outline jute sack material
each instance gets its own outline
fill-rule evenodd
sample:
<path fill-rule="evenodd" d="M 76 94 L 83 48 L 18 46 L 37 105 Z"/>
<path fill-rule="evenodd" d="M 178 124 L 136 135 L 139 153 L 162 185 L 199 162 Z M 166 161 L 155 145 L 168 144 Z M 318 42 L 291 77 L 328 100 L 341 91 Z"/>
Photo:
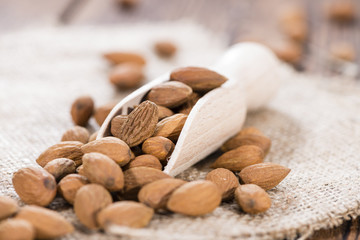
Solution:
<path fill-rule="evenodd" d="M 59 197 L 49 207 L 59 211 L 76 226 L 76 232 L 63 239 L 118 239 L 118 235 L 131 239 L 262 239 L 307 237 L 317 229 L 337 226 L 347 219 L 360 215 L 360 157 L 358 150 L 360 139 L 360 85 L 354 81 L 339 79 L 322 79 L 318 77 L 290 73 L 277 95 L 264 109 L 248 115 L 246 125 L 256 126 L 272 139 L 273 146 L 266 160 L 289 167 L 293 170 L 282 183 L 269 192 L 273 205 L 267 213 L 256 215 L 243 214 L 234 202 L 224 203 L 212 213 L 202 217 L 193 218 L 175 214 L 156 214 L 148 227 L 144 229 L 113 228 L 110 233 L 91 232 L 82 227 L 70 207 Z M 11 184 L 12 173 L 22 167 L 36 165 L 35 160 L 42 151 L 59 141 L 63 132 L 72 126 L 69 110 L 72 100 L 81 95 L 90 94 L 98 105 L 123 98 L 128 92 L 118 93 L 107 81 L 108 65 L 101 57 L 101 53 L 110 50 L 120 50 L 137 51 L 145 55 L 149 62 L 146 71 L 149 80 L 175 67 L 192 65 L 205 66 L 214 63 L 224 50 L 226 41 L 189 22 L 179 22 L 153 25 L 146 24 L 119 27 L 101 28 L 82 27 L 70 28 L 51 28 L 35 30 L 27 30 L 2 36 L 0 42 L 0 194 L 18 198 Z M 171 39 L 179 46 L 179 54 L 173 60 L 164 60 L 155 56 L 151 45 L 158 39 Z M 178 176 L 188 180 L 203 179 L 209 170 L 209 165 L 220 153 L 218 152 Z M 99 127 L 92 120 L 91 131 Z"/>

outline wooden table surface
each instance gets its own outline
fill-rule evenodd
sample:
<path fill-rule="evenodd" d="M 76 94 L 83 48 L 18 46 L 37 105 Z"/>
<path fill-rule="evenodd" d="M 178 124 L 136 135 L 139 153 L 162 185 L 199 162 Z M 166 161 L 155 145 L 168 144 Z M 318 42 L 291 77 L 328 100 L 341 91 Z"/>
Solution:
<path fill-rule="evenodd" d="M 82 25 L 86 24 L 99 25 L 120 24 L 126 22 L 152 21 L 150 22 L 169 21 L 186 18 L 197 22 L 217 33 L 227 34 L 230 40 L 229 44 L 236 42 L 238 39 L 255 30 L 261 31 L 265 29 L 272 31 L 274 36 L 280 34 L 277 26 L 279 10 L 285 5 L 294 2 L 303 6 L 308 14 L 309 36 L 305 44 L 305 53 L 300 65 L 303 71 L 330 76 L 335 73 L 324 60 L 324 56 L 329 50 L 331 45 L 336 42 L 345 41 L 355 46 L 356 56 L 360 56 L 360 17 L 352 24 L 344 25 L 334 24 L 327 19 L 324 13 L 324 5 L 331 0 L 305 0 L 301 1 L 277 0 L 165 0 L 140 0 L 137 6 L 132 9 L 124 9 L 114 0 L 63 0 L 59 1 L 43 0 L 0 0 L 0 34 L 25 27 L 49 25 Z M 346 221 L 339 227 L 316 231 L 311 239 L 358 239 L 360 231 L 360 218 Z M 356 4 L 357 12 L 360 13 L 360 0 L 352 0 Z M 360 57 L 357 57 L 356 65 L 360 65 Z"/>

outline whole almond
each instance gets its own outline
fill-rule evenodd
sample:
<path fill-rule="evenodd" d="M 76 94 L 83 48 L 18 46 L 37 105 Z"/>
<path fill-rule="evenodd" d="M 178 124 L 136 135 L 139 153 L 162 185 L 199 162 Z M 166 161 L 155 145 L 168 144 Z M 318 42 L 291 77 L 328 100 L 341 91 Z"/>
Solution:
<path fill-rule="evenodd" d="M 135 63 L 141 65 L 145 65 L 146 61 L 141 55 L 135 53 L 125 52 L 109 52 L 104 54 L 104 58 L 108 60 L 110 63 L 114 64 L 131 63 Z"/>
<path fill-rule="evenodd" d="M 232 198 L 233 198 L 235 189 L 239 186 L 239 182 L 237 178 L 234 174 L 234 173 L 226 169 L 222 168 L 218 168 L 216 169 L 211 171 L 207 174 L 205 179 L 211 181 L 216 184 L 222 195 L 222 199 L 224 200 L 228 200 Z"/>
<path fill-rule="evenodd" d="M 128 116 L 127 120 L 123 124 L 120 133 L 118 137 L 128 144 L 131 147 L 138 145 L 148 138 L 152 136 L 155 130 L 158 119 L 158 108 L 153 102 L 149 101 L 144 101 L 133 110 Z"/>
<path fill-rule="evenodd" d="M 159 121 L 165 118 L 173 115 L 174 113 L 173 111 L 168 108 L 162 106 L 158 106 L 158 119 Z"/>
<path fill-rule="evenodd" d="M 186 102 L 192 93 L 192 88 L 183 83 L 173 81 L 175 82 L 166 82 L 158 85 L 152 88 L 147 95 L 147 100 L 149 100 L 153 102 L 158 105 L 166 107 L 171 108 L 177 107 Z"/>
<path fill-rule="evenodd" d="M 96 131 L 90 135 L 89 140 L 88 142 L 92 142 L 92 141 L 96 140 L 98 133 L 98 131 Z"/>
<path fill-rule="evenodd" d="M 131 161 L 130 162 L 127 166 L 128 169 L 136 167 L 147 167 L 154 168 L 160 170 L 162 170 L 162 165 L 159 160 L 159 159 L 152 155 L 146 154 L 144 155 L 142 155 L 135 157 L 135 159 Z"/>
<path fill-rule="evenodd" d="M 181 114 L 176 114 L 166 118 L 160 121 L 156 126 L 155 132 L 154 132 L 153 136 L 161 136 L 169 139 L 173 141 L 177 141 L 177 140 L 186 121 L 187 117 L 187 115 L 183 114 L 179 113 Z"/>
<path fill-rule="evenodd" d="M 193 92 L 185 103 L 179 107 L 178 112 L 181 113 L 186 114 L 188 115 L 196 103 L 200 98 L 200 95 L 197 93 Z"/>
<path fill-rule="evenodd" d="M 68 203 L 73 204 L 74 204 L 75 197 L 78 190 L 83 186 L 89 183 L 88 179 L 84 176 L 77 174 L 69 174 L 59 181 L 58 186 L 58 190 L 59 192 Z"/>
<path fill-rule="evenodd" d="M 140 202 L 154 209 L 166 209 L 166 206 L 169 198 L 173 191 L 182 185 L 186 183 L 186 182 L 180 179 L 166 178 L 165 179 L 161 179 L 150 183 L 141 188 L 140 192 L 138 194 L 138 198 Z"/>
<path fill-rule="evenodd" d="M 41 206 L 46 206 L 51 203 L 54 198 L 56 194 L 56 182 L 54 177 L 49 173 L 45 170 L 39 167 L 26 167 L 28 168 L 23 168 L 14 173 L 12 180 L 13 185 L 17 193 L 22 201 L 27 204 L 33 204 Z"/>
<path fill-rule="evenodd" d="M 197 67 L 183 67 L 185 68 L 180 68 L 173 71 L 170 76 L 170 80 L 177 81 L 184 83 L 189 86 L 195 91 L 206 92 L 221 86 L 227 79 L 227 78 L 215 72 L 205 68 Z"/>
<path fill-rule="evenodd" d="M 268 210 L 271 206 L 271 200 L 269 196 L 265 191 L 265 190 L 258 186 L 254 184 L 247 184 L 243 185 L 240 185 L 235 191 L 235 197 L 236 201 L 239 205 L 243 211 L 251 214 L 255 214 L 264 212 Z"/>
<path fill-rule="evenodd" d="M 150 154 L 158 158 L 161 162 L 166 163 L 168 158 L 169 158 L 175 146 L 173 142 L 167 138 L 160 136 L 155 136 L 157 137 L 153 137 L 146 139 L 142 145 L 142 151 L 147 154 Z"/>
<path fill-rule="evenodd" d="M 97 216 L 97 220 L 101 228 L 105 228 L 110 225 L 117 225 L 135 228 L 141 228 L 147 226 L 154 214 L 154 210 L 148 207 L 141 203 L 130 201 L 123 201 L 117 202 L 112 204 L 101 210 Z"/>
<path fill-rule="evenodd" d="M 80 175 L 84 176 L 83 167 L 83 165 L 80 165 L 80 166 L 76 168 L 76 173 L 78 173 Z"/>
<path fill-rule="evenodd" d="M 38 157 L 36 161 L 39 165 L 43 167 L 49 162 L 55 159 L 60 158 L 67 158 L 73 160 L 77 166 L 81 165 L 81 160 L 83 153 L 81 150 L 83 143 L 76 141 L 64 141 L 66 142 L 61 142 L 50 147 L 46 150 Z"/>
<path fill-rule="evenodd" d="M 55 159 L 47 163 L 44 167 L 44 169 L 54 176 L 56 180 L 59 180 L 67 175 L 75 172 L 76 168 L 75 162 L 73 160 L 65 158 L 57 158 L 59 159 Z"/>
<path fill-rule="evenodd" d="M 139 191 L 143 186 L 154 181 L 165 178 L 171 178 L 171 177 L 160 170 L 152 168 L 146 167 L 137 167 L 135 168 L 131 168 L 127 170 L 124 172 L 125 184 L 124 190 L 125 192 L 125 197 L 128 199 L 136 199 Z"/>
<path fill-rule="evenodd" d="M 31 240 L 35 239 L 35 232 L 34 228 L 28 221 L 20 219 L 7 219 L 9 220 L 2 221 L 0 224 L 0 239 L 9 240 Z"/>
<path fill-rule="evenodd" d="M 249 135 L 237 136 L 236 136 L 232 138 L 225 142 L 221 148 L 222 151 L 225 152 L 229 151 L 242 146 L 247 145 L 255 145 L 261 148 L 266 156 L 267 152 L 268 153 L 271 147 L 271 140 L 265 136 L 261 135 L 247 134 Z"/>
<path fill-rule="evenodd" d="M 204 215 L 210 213 L 216 209 L 220 205 L 221 201 L 221 194 L 217 186 L 213 182 L 204 180 L 197 180 L 185 184 L 176 189 L 171 195 L 167 203 L 167 208 L 173 212 L 180 213 L 185 215 L 196 216 Z"/>
<path fill-rule="evenodd" d="M 87 126 L 88 121 L 92 115 L 94 110 L 94 102 L 91 97 L 87 96 L 83 96 L 78 98 L 73 102 L 73 103 L 71 107 L 71 114 L 73 122 L 77 125 L 83 126 Z"/>
<path fill-rule="evenodd" d="M 24 206 L 19 212 L 16 216 L 16 219 L 20 219 L 28 221 L 35 229 L 35 234 L 37 239 L 41 239 L 58 238 L 70 233 L 74 232 L 74 227 L 61 215 L 58 212 L 44 208 L 36 206 Z"/>
<path fill-rule="evenodd" d="M 294 6 L 289 6 L 284 9 L 281 14 L 280 19 L 280 25 L 284 33 L 291 39 L 295 41 L 297 41 L 301 43 L 305 41 L 307 37 L 308 33 L 308 28 L 307 26 L 305 10 L 300 6 L 296 5 L 292 5 Z"/>
<path fill-rule="evenodd" d="M 255 145 L 243 145 L 243 146 L 236 148 L 225 153 L 218 158 L 211 166 L 213 168 L 224 168 L 233 171 L 240 171 L 244 168 L 251 165 L 263 162 L 264 157 L 264 153 L 262 149 L 259 147 Z"/>
<path fill-rule="evenodd" d="M 99 126 L 103 125 L 102 124 L 105 120 L 108 115 L 114 107 L 115 107 L 116 103 L 110 103 L 103 105 L 95 109 L 94 117 Z"/>
<path fill-rule="evenodd" d="M 96 219 L 96 215 L 103 209 L 112 203 L 112 198 L 110 194 L 103 186 L 96 184 L 87 184 L 79 189 L 76 194 L 74 204 L 74 210 L 76 215 L 80 221 L 83 225 L 90 229 L 97 229 L 98 225 Z"/>
<path fill-rule="evenodd" d="M 95 153 L 88 153 L 83 156 L 83 174 L 90 182 L 99 184 L 103 186 L 110 191 L 117 191 L 121 190 L 124 186 L 124 176 L 122 170 L 119 165 L 115 163 L 112 159 L 103 154 L 94 152 Z"/>
<path fill-rule="evenodd" d="M 86 128 L 78 126 L 74 126 L 74 127 L 67 130 L 63 135 L 61 141 L 78 141 L 83 143 L 87 143 L 90 135 L 88 130 Z"/>
<path fill-rule="evenodd" d="M 143 69 L 141 65 L 134 63 L 124 63 L 114 67 L 111 71 L 109 75 L 109 79 L 111 83 L 115 86 L 120 89 L 126 89 L 138 87 L 142 82 L 144 78 Z"/>
<path fill-rule="evenodd" d="M 88 143 L 82 146 L 81 149 L 83 153 L 87 153 L 96 152 L 101 153 L 108 156 L 118 164 L 122 166 L 126 165 L 130 160 L 131 156 L 131 151 L 128 145 L 123 141 L 118 138 L 114 137 L 105 137 Z"/>
<path fill-rule="evenodd" d="M 155 43 L 154 48 L 156 53 L 161 57 L 171 57 L 176 53 L 177 49 L 177 48 L 174 43 L 173 43 L 169 41 L 159 41 Z"/>
<path fill-rule="evenodd" d="M 260 130 L 255 127 L 245 127 L 247 128 L 243 128 L 240 132 L 235 135 L 237 136 L 252 135 L 264 135 Z"/>
<path fill-rule="evenodd" d="M 138 4 L 139 0 L 117 0 L 117 2 L 121 4 L 122 7 L 126 9 L 131 8 L 133 8 Z"/>
<path fill-rule="evenodd" d="M 289 168 L 273 163 L 258 163 L 260 164 L 255 164 L 247 167 L 242 170 L 239 175 L 242 181 L 246 184 L 255 184 L 259 186 L 265 190 L 270 190 L 276 186 L 288 175 L 291 170 Z"/>
<path fill-rule="evenodd" d="M 356 17 L 356 7 L 353 1 L 343 0 L 341 1 L 332 1 L 330 5 L 327 6 L 327 12 L 328 16 L 331 20 L 336 21 L 341 23 L 345 23 L 353 21 Z"/>
<path fill-rule="evenodd" d="M 117 115 L 119 116 L 115 116 L 111 121 L 111 128 L 110 130 L 112 135 L 116 137 L 119 137 L 122 129 L 123 124 L 125 123 L 128 118 L 128 116 L 126 115 Z"/>
<path fill-rule="evenodd" d="M 281 40 L 280 42 L 274 43 L 266 44 L 276 55 L 279 59 L 280 59 L 291 64 L 297 64 L 301 59 L 303 54 L 303 50 L 300 44 L 295 42 L 285 40 Z"/>
<path fill-rule="evenodd" d="M 9 217 L 13 215 L 17 212 L 19 208 L 17 202 L 11 198 L 6 196 L 0 196 L 0 220 L 2 220 Z"/>

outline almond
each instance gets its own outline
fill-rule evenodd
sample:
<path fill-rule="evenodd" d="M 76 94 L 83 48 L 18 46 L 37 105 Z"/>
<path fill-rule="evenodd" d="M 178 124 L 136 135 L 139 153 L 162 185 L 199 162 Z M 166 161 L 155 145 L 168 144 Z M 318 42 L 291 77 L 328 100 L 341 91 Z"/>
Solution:
<path fill-rule="evenodd" d="M 78 190 L 83 186 L 89 183 L 88 179 L 84 176 L 82 176 L 78 174 L 70 174 L 61 179 L 58 185 L 58 190 L 59 192 L 68 203 L 73 204 L 74 204 L 75 197 Z"/>
<path fill-rule="evenodd" d="M 41 206 L 46 206 L 51 203 L 54 198 L 56 194 L 56 182 L 54 177 L 49 173 L 45 170 L 39 167 L 26 167 L 28 168 L 23 168 L 14 173 L 12 180 L 13 185 L 17 193 L 22 201 L 27 204 L 33 204 Z"/>
<path fill-rule="evenodd" d="M 162 170 L 162 165 L 159 160 L 159 159 L 154 156 L 147 154 L 143 155 L 142 155 L 135 157 L 135 159 L 131 161 L 130 162 L 127 166 L 128 169 L 136 167 L 147 167 L 154 168 L 160 170 Z"/>
<path fill-rule="evenodd" d="M 94 152 L 95 153 L 88 153 L 83 156 L 83 174 L 90 182 L 100 184 L 106 188 L 110 191 L 118 191 L 122 189 L 124 185 L 124 176 L 121 168 L 110 158 L 103 154 Z"/>
<path fill-rule="evenodd" d="M 135 63 L 140 65 L 144 65 L 146 64 L 146 60 L 140 55 L 135 53 L 125 52 L 109 52 L 104 54 L 104 58 L 108 60 L 110 63 L 114 64 L 131 63 Z"/>
<path fill-rule="evenodd" d="M 331 20 L 343 23 L 349 22 L 353 21 L 356 17 L 356 7 L 352 1 L 344 0 L 346 1 L 332 1 L 330 5 L 327 8 L 327 12 L 328 16 Z"/>
<path fill-rule="evenodd" d="M 96 131 L 90 135 L 89 140 L 88 142 L 92 142 L 92 141 L 96 140 L 98 133 L 98 131 Z"/>
<path fill-rule="evenodd" d="M 182 185 L 186 183 L 186 182 L 180 179 L 166 178 L 165 179 L 161 179 L 150 183 L 141 188 L 141 189 L 138 195 L 138 198 L 140 202 L 154 209 L 166 209 L 167 202 L 169 198 L 173 191 Z"/>
<path fill-rule="evenodd" d="M 126 115 L 117 115 L 119 116 L 115 116 L 111 121 L 111 128 L 110 130 L 112 135 L 116 137 L 119 137 L 122 129 L 123 124 L 125 123 L 128 118 L 128 116 Z"/>
<path fill-rule="evenodd" d="M 197 93 L 193 92 L 185 103 L 179 107 L 178 112 L 181 113 L 186 114 L 188 115 L 194 106 L 200 98 L 200 95 Z"/>
<path fill-rule="evenodd" d="M 138 167 L 134 168 L 130 168 L 124 172 L 125 181 L 125 185 L 124 189 L 126 198 L 131 199 L 136 199 L 139 191 L 143 186 L 154 181 L 165 178 L 171 178 L 171 177 L 160 170 L 154 169 L 155 168 L 143 167 Z"/>
<path fill-rule="evenodd" d="M 108 156 L 118 164 L 122 166 L 126 165 L 130 160 L 131 156 L 131 151 L 127 144 L 123 141 L 118 138 L 114 137 L 105 137 L 88 143 L 82 146 L 81 149 L 83 153 L 87 153 L 96 152 L 101 153 Z"/>
<path fill-rule="evenodd" d="M 289 174 L 290 170 L 289 168 L 273 163 L 260 163 L 258 164 L 252 165 L 245 168 L 241 171 L 239 175 L 242 181 L 246 184 L 255 184 L 266 190 L 270 190 L 276 186 Z"/>
<path fill-rule="evenodd" d="M 303 50 L 300 44 L 295 42 L 282 40 L 277 43 L 272 43 L 267 45 L 276 55 L 278 58 L 282 60 L 291 64 L 297 64 L 301 59 L 303 54 Z"/>
<path fill-rule="evenodd" d="M 221 201 L 221 194 L 217 186 L 213 182 L 204 180 L 197 180 L 185 184 L 176 189 L 171 195 L 167 203 L 167 208 L 173 212 L 180 213 L 185 215 L 196 216 L 204 215 L 210 213 L 216 209 L 220 205 Z"/>
<path fill-rule="evenodd" d="M 331 54 L 334 58 L 343 60 L 348 61 L 354 61 L 356 57 L 356 51 L 354 48 L 354 46 L 348 43 L 344 42 L 339 42 L 332 45 L 330 50 Z"/>
<path fill-rule="evenodd" d="M 265 155 L 268 153 L 271 147 L 271 140 L 265 136 L 260 135 L 248 134 L 250 135 L 236 136 L 232 138 L 231 138 L 225 142 L 221 148 L 222 151 L 226 152 L 245 145 L 254 145 L 260 147 L 263 151 Z"/>
<path fill-rule="evenodd" d="M 161 136 L 167 138 L 168 138 L 173 141 L 177 141 L 177 140 L 186 121 L 187 117 L 187 115 L 183 114 L 175 114 L 160 121 L 156 126 L 156 128 L 153 136 Z"/>
<path fill-rule="evenodd" d="M 88 121 L 92 115 L 94 110 L 94 102 L 91 97 L 87 96 L 83 96 L 78 98 L 73 102 L 73 103 L 71 107 L 71 114 L 73 122 L 77 125 L 83 126 L 87 126 Z"/>
<path fill-rule="evenodd" d="M 254 127 L 245 127 L 247 128 L 243 128 L 240 132 L 235 135 L 237 136 L 252 135 L 264 135 L 260 130 Z"/>
<path fill-rule="evenodd" d="M 35 239 L 35 232 L 34 228 L 28 221 L 20 219 L 7 219 L 9 220 L 2 221 L 0 224 L 0 239 L 9 240 L 31 240 Z"/>
<path fill-rule="evenodd" d="M 289 38 L 293 40 L 301 43 L 305 41 L 308 35 L 308 28 L 307 26 L 305 10 L 301 7 L 297 5 L 292 5 L 294 6 L 289 6 L 285 9 L 283 11 L 281 14 L 280 18 L 281 26 L 283 31 Z"/>
<path fill-rule="evenodd" d="M 95 109 L 94 117 L 99 126 L 103 125 L 102 124 L 105 120 L 108 115 L 114 107 L 115 107 L 116 103 L 110 103 L 103 105 Z"/>
<path fill-rule="evenodd" d="M 118 137 L 128 144 L 131 147 L 138 145 L 148 138 L 152 136 L 155 130 L 158 119 L 158 108 L 153 102 L 149 101 L 144 101 L 133 110 L 128 116 L 127 120 L 123 124 L 120 133 Z"/>
<path fill-rule="evenodd" d="M 117 0 L 117 2 L 119 2 L 123 8 L 133 8 L 137 5 L 139 0 Z"/>
<path fill-rule="evenodd" d="M 169 158 L 175 146 L 173 142 L 167 138 L 160 136 L 156 136 L 158 137 L 152 137 L 147 139 L 142 145 L 142 151 L 147 154 L 150 154 L 158 158 L 161 162 L 166 163 L 168 158 Z"/>
<path fill-rule="evenodd" d="M 156 53 L 161 57 L 167 57 L 165 58 L 171 57 L 176 53 L 177 49 L 177 48 L 174 43 L 173 43 L 169 41 L 159 41 L 155 43 L 154 48 Z"/>
<path fill-rule="evenodd" d="M 154 210 L 148 207 L 143 204 L 131 201 L 123 201 L 117 202 L 112 204 L 101 210 L 97 216 L 97 220 L 101 228 L 105 228 L 110 225 L 117 225 L 135 228 L 141 228 L 147 226 L 154 214 Z"/>
<path fill-rule="evenodd" d="M 244 168 L 251 165 L 263 162 L 264 157 L 264 153 L 262 149 L 260 147 L 253 145 L 243 145 L 243 146 L 236 148 L 233 150 L 227 152 L 220 156 L 211 166 L 213 168 L 223 168 L 228 169 L 232 171 L 240 171 Z"/>
<path fill-rule="evenodd" d="M 109 75 L 109 79 L 111 83 L 115 86 L 120 89 L 125 89 L 134 88 L 140 86 L 144 78 L 143 70 L 141 65 L 134 63 L 124 63 L 117 66 L 113 69 L 111 71 Z"/>
<path fill-rule="evenodd" d="M 158 119 L 159 121 L 165 118 L 173 115 L 174 113 L 173 111 L 168 108 L 162 106 L 158 106 Z"/>
<path fill-rule="evenodd" d="M 222 195 L 222 199 L 224 200 L 228 200 L 232 198 L 233 198 L 235 189 L 239 186 L 239 182 L 237 178 L 234 174 L 234 173 L 226 169 L 222 168 L 218 168 L 216 169 L 211 171 L 207 174 L 205 179 L 215 183 Z"/>
<path fill-rule="evenodd" d="M 186 102 L 192 93 L 192 88 L 183 83 L 173 81 L 175 82 L 166 82 L 158 85 L 152 88 L 147 95 L 147 100 L 149 100 L 153 102 L 158 105 L 166 107 L 171 108 L 177 107 Z"/>
<path fill-rule="evenodd" d="M 67 130 L 63 135 L 61 141 L 78 141 L 83 143 L 87 143 L 90 135 L 88 130 L 86 128 L 78 126 L 74 126 L 74 127 Z"/>
<path fill-rule="evenodd" d="M 0 196 L 0 220 L 2 220 L 9 217 L 13 215 L 17 212 L 19 208 L 17 202 L 11 198 L 6 196 Z"/>
<path fill-rule="evenodd" d="M 79 189 L 76 194 L 75 198 L 74 207 L 75 214 L 83 225 L 90 229 L 97 229 L 98 225 L 96 219 L 96 215 L 103 209 L 112 203 L 112 198 L 109 192 L 105 188 L 100 185 L 96 184 L 87 184 Z"/>
<path fill-rule="evenodd" d="M 44 239 L 55 238 L 61 237 L 74 231 L 74 227 L 62 216 L 58 213 L 52 210 L 36 206 L 24 206 L 19 212 L 16 216 L 16 219 L 20 219 L 28 221 L 35 228 L 35 232 L 36 238 L 40 239 Z"/>
<path fill-rule="evenodd" d="M 197 67 L 185 67 L 174 70 L 171 74 L 169 78 L 173 81 L 178 81 L 184 83 L 189 86 L 195 91 L 206 92 L 221 86 L 227 79 L 227 78 L 215 72 L 205 68 Z"/>
<path fill-rule="evenodd" d="M 255 214 L 264 212 L 268 210 L 271 206 L 271 200 L 269 196 L 265 191 L 265 190 L 258 186 L 254 184 L 247 184 L 243 185 L 240 185 L 235 191 L 235 197 L 236 201 L 239 205 L 243 211 L 251 214 Z"/>
<path fill-rule="evenodd" d="M 61 142 L 50 147 L 46 150 L 37 158 L 36 162 L 42 167 L 43 167 L 49 162 L 55 159 L 60 158 L 67 158 L 73 160 L 77 166 L 81 165 L 81 159 L 83 154 L 81 150 L 83 143 L 76 141 L 68 141 L 64 142 Z"/>
<path fill-rule="evenodd" d="M 79 165 L 81 166 L 77 167 L 76 172 L 77 173 L 80 175 L 84 176 L 83 167 L 83 165 Z"/>
<path fill-rule="evenodd" d="M 57 158 L 59 159 L 55 159 L 47 163 L 44 167 L 44 169 L 54 176 L 56 180 L 59 180 L 67 175 L 75 172 L 76 168 L 75 163 L 73 160 L 65 158 Z"/>

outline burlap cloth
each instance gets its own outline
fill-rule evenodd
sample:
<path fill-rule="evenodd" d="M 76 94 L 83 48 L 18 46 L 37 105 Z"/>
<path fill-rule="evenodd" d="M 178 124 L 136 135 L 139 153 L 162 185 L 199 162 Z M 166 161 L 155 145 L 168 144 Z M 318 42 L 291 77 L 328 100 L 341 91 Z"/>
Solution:
<path fill-rule="evenodd" d="M 251 215 L 242 213 L 234 203 L 226 203 L 213 212 L 203 217 L 192 218 L 175 214 L 157 214 L 145 230 L 115 229 L 131 238 L 137 236 L 141 239 L 252 239 L 292 238 L 309 236 L 316 229 L 340 225 L 343 220 L 360 215 L 360 159 L 359 154 L 360 132 L 360 86 L 356 82 L 339 79 L 330 80 L 312 76 L 303 76 L 290 73 L 275 99 L 264 109 L 248 116 L 246 124 L 256 126 L 272 139 L 273 146 L 266 160 L 284 165 L 293 170 L 277 188 L 269 191 L 273 204 L 265 214 Z M 0 37 L 0 194 L 18 198 L 11 184 L 12 173 L 22 167 L 34 165 L 36 157 L 49 146 L 59 141 L 63 132 L 72 125 L 69 113 L 70 104 L 78 95 L 91 94 L 99 105 L 122 97 L 128 93 L 117 93 L 107 80 L 108 64 L 99 56 L 103 51 L 115 49 L 137 51 L 144 53 L 149 61 L 147 68 L 148 80 L 177 66 L 192 65 L 207 65 L 213 63 L 225 48 L 225 40 L 193 24 L 181 22 L 157 25 L 143 25 L 105 28 L 54 28 L 17 32 Z M 77 231 L 63 239 L 106 239 L 119 238 L 101 233 L 86 231 L 76 219 L 71 209 L 59 198 L 49 207 L 58 210 L 76 226 Z M 172 39 L 179 47 L 179 53 L 175 59 L 169 61 L 160 59 L 153 54 L 152 45 L 155 39 Z M 216 153 L 181 175 L 185 179 L 203 179 L 208 169 L 208 164 L 220 153 Z M 92 122 L 92 130 L 97 129 L 96 123 Z"/>

